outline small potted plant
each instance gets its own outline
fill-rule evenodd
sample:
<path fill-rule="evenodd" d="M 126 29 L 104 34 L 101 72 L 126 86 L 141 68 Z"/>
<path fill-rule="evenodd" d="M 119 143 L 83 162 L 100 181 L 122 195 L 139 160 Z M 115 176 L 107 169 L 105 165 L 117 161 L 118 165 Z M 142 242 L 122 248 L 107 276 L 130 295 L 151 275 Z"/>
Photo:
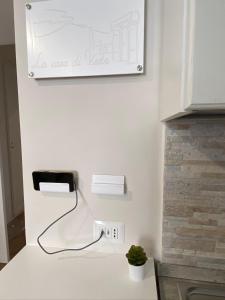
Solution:
<path fill-rule="evenodd" d="M 129 272 L 130 278 L 134 281 L 140 281 L 144 279 L 144 266 L 148 259 L 144 250 L 141 246 L 138 246 L 132 245 L 129 250 L 126 256 L 128 260 L 129 266 Z"/>

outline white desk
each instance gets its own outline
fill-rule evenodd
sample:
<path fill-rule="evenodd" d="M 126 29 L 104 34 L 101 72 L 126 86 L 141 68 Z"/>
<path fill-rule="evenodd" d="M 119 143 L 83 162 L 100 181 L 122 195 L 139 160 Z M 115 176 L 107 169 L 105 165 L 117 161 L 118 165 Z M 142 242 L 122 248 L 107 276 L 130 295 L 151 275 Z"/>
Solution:
<path fill-rule="evenodd" d="M 38 247 L 26 246 L 0 273 L 0 299 L 3 300 L 42 300 L 71 300 L 69 299 L 78 300 L 112 300 L 116 299 L 123 300 L 158 300 L 157 295 L 153 260 L 148 262 L 146 276 L 145 280 L 139 283 L 131 282 L 128 276 L 128 268 L 126 258 L 121 254 L 106 254 L 89 252 L 67 253 L 51 256 L 44 254 Z"/>

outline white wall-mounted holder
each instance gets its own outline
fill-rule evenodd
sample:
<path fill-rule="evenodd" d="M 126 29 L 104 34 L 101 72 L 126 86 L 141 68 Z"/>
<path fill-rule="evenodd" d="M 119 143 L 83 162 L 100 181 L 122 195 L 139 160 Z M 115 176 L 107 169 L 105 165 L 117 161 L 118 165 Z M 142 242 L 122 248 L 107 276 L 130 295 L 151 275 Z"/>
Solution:
<path fill-rule="evenodd" d="M 59 183 L 45 182 L 41 182 L 39 183 L 40 191 L 43 192 L 48 192 L 65 193 L 69 193 L 70 191 L 69 184 L 67 183 Z"/>
<path fill-rule="evenodd" d="M 80 77 L 89 76 L 117 75 L 122 74 L 142 74 L 144 71 L 144 30 L 145 0 L 62 0 L 52 0 L 50 1 L 42 0 L 30 1 L 25 5 L 26 13 L 27 35 L 28 61 L 28 77 L 34 78 Z"/>
<path fill-rule="evenodd" d="M 93 175 L 92 180 L 92 185 L 91 190 L 92 188 L 92 193 L 96 194 L 111 195 L 124 195 L 125 193 L 125 177 L 123 176 L 102 175 L 101 175 Z"/>

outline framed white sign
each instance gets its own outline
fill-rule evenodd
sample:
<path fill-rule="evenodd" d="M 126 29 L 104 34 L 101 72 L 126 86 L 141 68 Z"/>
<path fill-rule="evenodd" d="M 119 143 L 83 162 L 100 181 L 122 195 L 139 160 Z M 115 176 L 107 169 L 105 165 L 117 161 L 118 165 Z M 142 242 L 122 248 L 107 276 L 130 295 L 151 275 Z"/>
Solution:
<path fill-rule="evenodd" d="M 75 77 L 144 73 L 144 28 L 145 0 L 33 0 L 26 4 L 27 37 L 28 59 L 28 73 L 31 78 L 38 78 Z"/>

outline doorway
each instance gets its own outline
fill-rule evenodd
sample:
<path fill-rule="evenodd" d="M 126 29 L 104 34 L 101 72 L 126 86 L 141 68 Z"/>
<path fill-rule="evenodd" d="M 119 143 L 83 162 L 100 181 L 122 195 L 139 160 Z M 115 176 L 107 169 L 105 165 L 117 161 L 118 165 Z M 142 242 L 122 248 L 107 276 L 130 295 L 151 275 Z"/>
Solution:
<path fill-rule="evenodd" d="M 0 199 L 1 203 L 0 208 L 0 216 L 1 220 L 0 225 L 0 263 L 6 263 L 25 245 L 24 204 L 23 190 L 22 167 L 21 142 L 20 133 L 18 94 L 15 47 L 14 45 L 5 45 L 0 47 L 0 182 Z"/>

